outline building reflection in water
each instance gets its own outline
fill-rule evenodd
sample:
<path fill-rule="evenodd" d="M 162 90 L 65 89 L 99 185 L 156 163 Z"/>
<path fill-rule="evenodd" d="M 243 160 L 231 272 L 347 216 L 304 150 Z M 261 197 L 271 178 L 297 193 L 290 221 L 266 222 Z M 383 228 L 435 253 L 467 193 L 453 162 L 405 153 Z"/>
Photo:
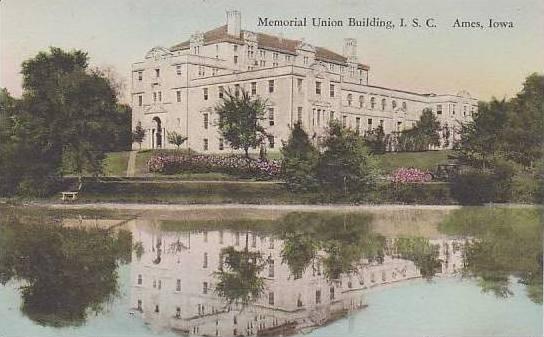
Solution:
<path fill-rule="evenodd" d="M 143 220 L 137 220 L 132 227 L 133 240 L 142 248 L 133 253 L 131 277 L 131 309 L 156 331 L 171 330 L 186 334 L 206 336 L 223 336 L 282 335 L 322 325 L 365 307 L 365 291 L 372 288 L 421 277 L 420 271 L 412 261 L 398 257 L 394 249 L 387 249 L 382 261 L 361 260 L 353 272 L 343 273 L 335 280 L 327 279 L 318 261 L 296 278 L 292 275 L 288 265 L 282 262 L 283 241 L 270 235 L 248 231 L 215 230 L 211 231 L 173 232 L 161 230 L 159 225 L 151 226 Z M 221 250 L 230 246 L 241 251 L 247 248 L 251 252 L 259 252 L 267 263 L 260 276 L 264 279 L 264 291 L 259 298 L 247 305 L 230 304 L 214 292 L 214 285 L 218 282 L 217 273 L 224 265 Z M 437 276 L 455 273 L 462 268 L 462 240 L 454 239 L 428 240 L 437 247 L 440 264 L 436 271 Z M 386 247 L 393 247 L 394 237 L 386 240 Z"/>

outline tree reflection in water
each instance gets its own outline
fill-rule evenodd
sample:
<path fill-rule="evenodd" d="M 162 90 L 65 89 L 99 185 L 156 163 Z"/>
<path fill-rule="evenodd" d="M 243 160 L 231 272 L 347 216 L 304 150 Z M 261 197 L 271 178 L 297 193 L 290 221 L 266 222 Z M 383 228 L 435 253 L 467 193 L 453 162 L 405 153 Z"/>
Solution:
<path fill-rule="evenodd" d="M 466 276 L 477 277 L 483 292 L 491 292 L 500 297 L 507 297 L 511 295 L 509 276 L 515 276 L 519 278 L 519 282 L 526 285 L 529 298 L 536 303 L 542 303 L 543 253 L 542 245 L 544 224 L 542 217 L 542 209 L 536 208 L 525 208 L 521 209 L 507 208 L 464 208 L 453 212 L 441 223 L 440 228 L 446 234 L 470 237 L 464 245 L 465 261 L 464 272 Z"/>
<path fill-rule="evenodd" d="M 23 313 L 38 324 L 48 326 L 75 326 L 82 325 L 90 312 L 97 313 L 104 310 L 104 304 L 113 299 L 118 293 L 117 268 L 119 263 L 130 263 L 132 239 L 131 232 L 121 230 L 116 233 L 104 229 L 94 228 L 72 228 L 54 224 L 23 223 L 14 218 L 9 218 L 4 224 L 0 224 L 0 281 L 4 284 L 11 280 L 21 281 L 22 304 L 21 309 Z"/>

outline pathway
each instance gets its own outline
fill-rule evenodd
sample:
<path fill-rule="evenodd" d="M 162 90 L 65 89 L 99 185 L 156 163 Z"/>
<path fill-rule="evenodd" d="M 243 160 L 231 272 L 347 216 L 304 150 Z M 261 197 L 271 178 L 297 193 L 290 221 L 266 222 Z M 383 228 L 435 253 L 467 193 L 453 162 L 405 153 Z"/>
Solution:
<path fill-rule="evenodd" d="M 127 171 L 126 176 L 129 177 L 133 177 L 135 176 L 136 164 L 136 156 L 138 151 L 134 150 L 130 152 L 129 157 Z"/>

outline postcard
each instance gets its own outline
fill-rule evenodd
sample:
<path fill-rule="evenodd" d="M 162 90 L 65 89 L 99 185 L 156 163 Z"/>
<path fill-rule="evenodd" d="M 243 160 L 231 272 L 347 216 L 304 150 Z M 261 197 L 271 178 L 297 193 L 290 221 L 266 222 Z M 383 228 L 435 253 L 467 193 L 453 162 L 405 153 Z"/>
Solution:
<path fill-rule="evenodd" d="M 465 0 L 339 0 L 261 1 L 187 0 L 51 1 L 0 0 L 0 337 L 65 335 L 78 337 L 147 336 L 543 336 L 544 64 L 544 7 L 543 1 Z"/>

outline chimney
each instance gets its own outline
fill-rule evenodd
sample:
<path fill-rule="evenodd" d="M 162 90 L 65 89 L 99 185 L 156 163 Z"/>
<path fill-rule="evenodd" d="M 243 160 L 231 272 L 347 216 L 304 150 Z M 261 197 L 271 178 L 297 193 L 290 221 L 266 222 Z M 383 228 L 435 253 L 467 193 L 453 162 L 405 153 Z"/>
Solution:
<path fill-rule="evenodd" d="M 357 62 L 357 40 L 353 38 L 345 38 L 344 41 L 343 55 L 348 59 L 348 62 Z"/>
<path fill-rule="evenodd" d="M 241 32 L 241 15 L 240 11 L 236 10 L 231 10 L 226 12 L 227 18 L 227 34 L 233 36 L 237 38 L 240 38 Z"/>

